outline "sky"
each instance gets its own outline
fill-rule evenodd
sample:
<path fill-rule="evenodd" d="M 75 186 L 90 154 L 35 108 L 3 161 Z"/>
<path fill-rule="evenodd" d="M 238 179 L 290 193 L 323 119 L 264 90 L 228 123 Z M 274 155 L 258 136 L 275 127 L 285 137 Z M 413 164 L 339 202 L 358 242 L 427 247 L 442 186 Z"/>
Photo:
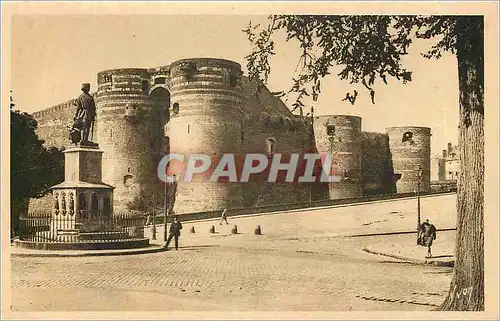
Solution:
<path fill-rule="evenodd" d="M 148 68 L 167 65 L 178 59 L 194 57 L 214 57 L 232 60 L 241 64 L 246 75 L 246 56 L 252 48 L 242 30 L 250 23 L 266 23 L 266 16 L 227 15 L 137 15 L 17 15 L 13 17 L 11 39 L 11 85 L 16 108 L 30 113 L 44 109 L 76 97 L 80 92 L 80 83 L 89 82 L 93 90 L 97 88 L 96 80 L 98 71 L 117 68 Z M 448 142 L 456 143 L 458 136 L 458 85 L 457 64 L 455 56 L 447 54 L 440 60 L 425 59 L 421 55 L 432 43 L 421 40 L 415 42 L 402 64 L 414 73 L 412 82 L 404 84 L 393 81 L 376 87 L 375 105 L 371 103 L 367 92 L 360 86 L 355 87 L 339 80 L 334 73 L 322 82 L 323 88 L 319 101 L 314 102 L 315 115 L 340 114 L 362 116 L 362 131 L 385 132 L 385 127 L 410 125 L 431 127 L 431 152 L 433 156 L 440 154 Z M 272 71 L 268 86 L 272 92 L 290 89 L 299 54 L 297 44 L 277 40 L 276 55 L 271 60 Z M 347 92 L 355 88 L 361 93 L 355 105 L 341 101 Z M 290 106 L 293 100 L 286 102 Z"/>

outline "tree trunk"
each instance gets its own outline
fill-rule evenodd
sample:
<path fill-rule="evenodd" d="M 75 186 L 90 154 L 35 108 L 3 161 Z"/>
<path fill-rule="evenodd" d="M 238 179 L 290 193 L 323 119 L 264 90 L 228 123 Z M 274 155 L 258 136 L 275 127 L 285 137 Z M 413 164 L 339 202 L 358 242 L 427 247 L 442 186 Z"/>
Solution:
<path fill-rule="evenodd" d="M 484 68 L 483 57 L 484 53 L 483 38 L 483 17 L 477 16 L 462 16 L 457 19 L 457 54 L 459 78 L 460 104 L 459 147 L 461 170 L 458 182 L 456 244 L 454 273 L 447 298 L 440 308 L 441 310 L 462 311 L 484 311 L 484 232 L 483 215 L 484 193 L 484 108 L 483 95 L 484 81 L 483 76 Z"/>
<path fill-rule="evenodd" d="M 30 199 L 29 198 L 23 199 L 19 199 L 11 198 L 11 211 L 10 209 L 11 217 L 11 238 L 19 235 L 20 230 L 20 218 L 28 216 L 28 211 Z"/>

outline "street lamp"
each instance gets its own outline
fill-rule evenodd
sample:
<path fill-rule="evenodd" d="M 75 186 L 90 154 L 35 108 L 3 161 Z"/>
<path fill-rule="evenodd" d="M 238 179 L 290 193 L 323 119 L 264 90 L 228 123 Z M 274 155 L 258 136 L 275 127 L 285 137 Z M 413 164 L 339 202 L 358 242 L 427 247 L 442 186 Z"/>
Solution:
<path fill-rule="evenodd" d="M 154 193 L 152 198 L 153 200 L 152 208 L 153 212 L 152 236 L 152 240 L 156 240 L 156 232 L 157 234 L 156 227 L 156 219 L 155 200 Z"/>
<path fill-rule="evenodd" d="M 418 236 L 418 232 L 420 228 L 421 222 L 420 203 L 420 190 L 421 182 L 423 171 L 421 167 L 419 166 L 417 174 L 418 179 L 417 184 L 417 238 Z"/>
<path fill-rule="evenodd" d="M 165 181 L 164 188 L 164 241 L 166 244 L 168 237 L 167 223 L 169 211 L 170 205 L 169 193 L 170 187 L 169 189 L 169 184 L 166 179 Z M 169 137 L 165 137 L 165 153 L 166 157 L 169 154 L 170 150 L 170 142 Z M 165 168 L 166 173 L 167 172 L 167 168 Z"/>
<path fill-rule="evenodd" d="M 167 225 L 170 208 L 170 199 L 171 183 L 165 182 L 165 194 L 164 213 L 164 242 L 167 242 L 168 236 L 168 232 Z"/>

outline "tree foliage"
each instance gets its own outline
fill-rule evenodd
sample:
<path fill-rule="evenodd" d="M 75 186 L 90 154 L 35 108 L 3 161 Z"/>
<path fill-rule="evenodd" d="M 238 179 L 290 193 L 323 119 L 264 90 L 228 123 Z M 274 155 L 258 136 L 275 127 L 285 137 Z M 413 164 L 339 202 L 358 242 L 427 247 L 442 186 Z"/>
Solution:
<path fill-rule="evenodd" d="M 44 141 L 39 139 L 36 133 L 37 123 L 35 119 L 27 113 L 18 111 L 13 109 L 15 105 L 11 100 L 11 190 L 11 201 L 42 197 L 49 192 L 50 187 L 63 181 L 64 179 L 64 160 L 62 151 L 54 147 L 47 148 L 43 146 Z"/>
<path fill-rule="evenodd" d="M 441 39 L 423 56 L 439 58 L 443 51 L 454 51 L 456 40 L 456 18 L 451 16 L 447 17 L 388 16 L 347 16 L 303 15 L 298 16 L 278 15 L 269 17 L 269 24 L 264 27 L 250 23 L 244 31 L 253 47 L 253 51 L 247 56 L 249 77 L 260 79 L 266 84 L 271 68 L 269 63 L 271 56 L 275 55 L 275 43 L 274 38 L 279 30 L 286 32 L 286 42 L 293 40 L 298 42 L 301 52 L 298 62 L 300 72 L 293 80 L 292 88 L 287 92 L 295 95 L 296 99 L 292 110 L 305 108 L 305 97 L 316 101 L 322 89 L 321 79 L 331 74 L 335 66 L 341 66 L 341 70 L 337 75 L 340 79 L 353 84 L 362 84 L 367 90 L 373 103 L 375 103 L 375 86 L 379 81 L 387 85 L 389 77 L 404 83 L 412 80 L 412 73 L 401 64 L 401 58 L 407 54 L 413 39 L 420 38 L 428 39 L 436 37 Z M 355 91 L 346 93 L 345 99 L 354 104 L 359 93 Z"/>
<path fill-rule="evenodd" d="M 293 79 L 293 84 L 288 92 L 296 97 L 291 111 L 304 109 L 307 99 L 317 100 L 322 89 L 321 80 L 340 67 L 337 77 L 352 84 L 363 84 L 372 100 L 375 104 L 375 88 L 379 83 L 388 84 L 388 79 L 394 79 L 399 82 L 406 83 L 412 80 L 412 72 L 403 66 L 402 59 L 415 39 L 433 39 L 436 43 L 421 55 L 427 58 L 441 58 L 444 52 L 455 54 L 457 58 L 460 102 L 458 110 L 460 116 L 459 131 L 460 160 L 462 169 L 458 183 L 457 214 L 456 262 L 448 296 L 440 309 L 447 310 L 484 310 L 484 160 L 484 20 L 482 16 L 370 16 L 277 15 L 269 17 L 267 26 L 253 26 L 251 21 L 245 31 L 253 48 L 247 57 L 249 76 L 266 84 L 271 70 L 270 59 L 275 53 L 275 39 L 282 31 L 286 41 L 297 41 L 301 52 L 297 61 L 301 71 Z M 360 94 L 355 90 L 346 94 L 344 99 L 354 104 Z M 468 296 L 459 295 L 466 288 L 472 290 Z"/>
<path fill-rule="evenodd" d="M 13 236 L 18 233 L 20 216 L 26 214 L 28 204 L 30 198 L 38 198 L 44 196 L 50 191 L 50 187 L 63 181 L 64 179 L 64 159 L 62 151 L 54 147 L 46 148 L 43 145 L 44 141 L 39 139 L 36 133 L 37 123 L 35 119 L 29 114 L 14 109 L 15 105 L 11 93 L 10 102 L 11 130 L 11 139 L 10 150 L 11 154 L 10 165 L 11 170 L 10 174 L 11 190 L 11 231 Z"/>

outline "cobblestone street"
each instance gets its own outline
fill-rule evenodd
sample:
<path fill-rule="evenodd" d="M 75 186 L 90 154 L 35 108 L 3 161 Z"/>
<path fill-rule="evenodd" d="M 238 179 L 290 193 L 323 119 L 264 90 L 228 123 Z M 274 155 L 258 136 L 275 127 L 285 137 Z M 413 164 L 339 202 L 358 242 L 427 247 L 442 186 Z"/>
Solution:
<path fill-rule="evenodd" d="M 12 311 L 35 311 L 90 310 L 94 311 L 133 310 L 243 311 L 247 310 L 276 311 L 308 310 L 312 311 L 369 310 L 431 310 L 441 303 L 448 290 L 452 269 L 445 267 L 414 265 L 366 253 L 360 249 L 374 241 L 374 237 L 347 238 L 333 235 L 350 227 L 342 224 L 344 215 L 350 211 L 357 211 L 364 219 L 356 223 L 359 229 L 377 229 L 376 224 L 386 224 L 382 229 L 388 228 L 391 221 L 385 221 L 384 215 L 379 215 L 379 209 L 385 208 L 387 216 L 396 209 L 404 218 L 392 221 L 392 229 L 401 230 L 400 222 L 414 222 L 413 200 L 323 210 L 328 216 L 323 221 L 321 212 L 304 212 L 246 218 L 229 218 L 231 225 L 220 226 L 218 221 L 191 223 L 185 222 L 179 251 L 171 250 L 166 252 L 128 256 L 39 258 L 29 257 L 12 257 Z M 423 208 L 438 206 L 443 217 L 452 217 L 455 195 L 422 199 Z M 262 223 L 264 235 L 253 235 L 246 226 L 254 227 L 256 222 Z M 376 236 L 377 242 L 390 242 L 402 236 Z M 339 219 L 336 225 L 324 225 L 338 213 Z M 210 235 L 207 228 L 214 224 L 219 233 Z M 241 234 L 231 234 L 230 229 L 236 223 Z M 365 220 L 373 221 L 376 214 L 380 223 L 366 224 Z M 298 226 L 303 233 L 298 237 L 292 230 Z M 196 234 L 189 233 L 190 226 L 195 226 Z M 311 233 L 323 225 L 322 232 Z M 407 242 L 415 241 L 410 234 Z M 306 216 L 314 219 L 297 219 Z"/>

